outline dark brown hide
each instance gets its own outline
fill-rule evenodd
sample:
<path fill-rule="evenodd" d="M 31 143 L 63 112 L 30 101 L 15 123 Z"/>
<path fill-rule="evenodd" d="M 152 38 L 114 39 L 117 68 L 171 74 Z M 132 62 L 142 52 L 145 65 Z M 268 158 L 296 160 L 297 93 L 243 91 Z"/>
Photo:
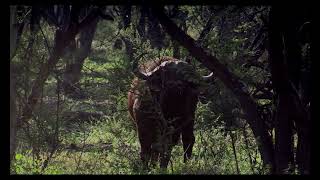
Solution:
<path fill-rule="evenodd" d="M 145 166 L 148 166 L 148 161 L 152 158 L 152 162 L 156 162 L 160 156 L 160 167 L 166 168 L 170 158 L 171 147 L 177 144 L 181 135 L 184 149 L 184 161 L 191 157 L 193 145 L 195 140 L 193 132 L 195 111 L 198 100 L 198 92 L 196 83 L 188 76 L 195 74 L 193 68 L 185 62 L 169 57 L 163 57 L 140 66 L 140 72 L 149 73 L 150 77 L 148 80 L 141 80 L 137 78 L 134 79 L 130 90 L 128 94 L 128 106 L 129 112 L 136 125 L 141 148 L 140 156 Z M 172 128 L 166 141 L 163 140 L 163 133 Z M 183 71 L 184 67 L 190 73 L 186 75 Z M 163 145 L 166 143 L 168 144 L 168 149 Z"/>

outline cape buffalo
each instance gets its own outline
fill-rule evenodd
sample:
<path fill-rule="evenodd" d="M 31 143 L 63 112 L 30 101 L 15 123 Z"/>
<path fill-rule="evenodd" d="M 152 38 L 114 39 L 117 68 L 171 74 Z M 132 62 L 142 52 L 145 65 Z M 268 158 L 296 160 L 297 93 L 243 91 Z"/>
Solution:
<path fill-rule="evenodd" d="M 139 66 L 134 65 L 134 74 L 138 77 L 135 77 L 132 83 L 131 89 L 128 94 L 128 107 L 130 115 L 135 123 L 137 128 L 139 140 L 141 146 L 140 157 L 145 167 L 147 167 L 150 160 L 154 164 L 160 157 L 160 168 L 167 168 L 170 157 L 172 147 L 178 143 L 181 134 L 183 143 L 184 155 L 184 162 L 191 157 L 193 145 L 195 141 L 194 132 L 193 134 L 195 112 L 198 101 L 199 88 L 202 81 L 210 76 L 203 77 L 199 76 L 191 65 L 183 61 L 170 57 L 162 57 Z"/>

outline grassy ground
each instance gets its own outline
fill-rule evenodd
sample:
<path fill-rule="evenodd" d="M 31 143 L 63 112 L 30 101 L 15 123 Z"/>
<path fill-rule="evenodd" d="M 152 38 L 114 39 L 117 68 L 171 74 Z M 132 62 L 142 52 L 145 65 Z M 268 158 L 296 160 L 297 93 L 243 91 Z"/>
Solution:
<path fill-rule="evenodd" d="M 43 174 L 164 174 L 237 174 L 235 159 L 232 149 L 230 137 L 226 136 L 217 129 L 208 129 L 204 130 L 198 129 L 195 130 L 196 140 L 193 151 L 193 157 L 187 164 L 183 163 L 183 149 L 181 143 L 174 147 L 171 162 L 168 167 L 167 171 L 161 171 L 158 166 L 148 171 L 141 170 L 141 163 L 139 157 L 139 145 L 136 133 L 133 124 L 125 117 L 124 119 L 118 118 L 107 118 L 93 125 L 87 124 L 72 130 L 62 136 L 61 145 L 51 158 L 46 168 L 42 169 L 43 163 L 50 153 L 42 153 L 37 159 L 30 150 L 22 150 L 23 148 L 18 149 L 15 163 L 11 168 L 18 174 L 34 174 L 38 173 Z M 258 156 L 254 170 L 251 167 L 248 156 L 241 139 L 236 142 L 237 159 L 239 164 L 239 169 L 241 174 L 248 174 L 257 173 L 259 158 Z"/>

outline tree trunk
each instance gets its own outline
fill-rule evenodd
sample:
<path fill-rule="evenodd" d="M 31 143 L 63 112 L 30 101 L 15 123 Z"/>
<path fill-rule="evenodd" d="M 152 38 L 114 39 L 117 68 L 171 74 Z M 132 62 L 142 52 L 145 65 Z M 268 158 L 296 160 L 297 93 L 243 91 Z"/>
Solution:
<path fill-rule="evenodd" d="M 99 18 L 97 17 L 86 27 L 79 32 L 78 38 L 75 39 L 73 52 L 71 52 L 71 57 L 67 57 L 71 59 L 72 60 L 67 63 L 65 73 L 64 71 L 62 86 L 66 95 L 71 95 L 74 97 L 80 97 L 79 91 L 77 91 L 78 83 L 80 79 L 81 72 L 84 61 L 88 56 L 91 50 L 92 41 L 94 36 Z"/>
<path fill-rule="evenodd" d="M 277 173 L 282 174 L 284 174 L 289 173 L 289 169 L 290 169 L 289 165 L 292 161 L 291 159 L 293 154 L 292 143 L 292 138 L 293 136 L 292 131 L 293 123 L 289 116 L 289 111 L 290 95 L 286 94 L 280 94 L 279 96 L 276 119 L 275 126 L 275 153 L 276 161 Z"/>
<path fill-rule="evenodd" d="M 286 173 L 287 169 L 290 170 L 289 164 L 293 164 L 294 160 L 293 149 L 293 123 L 295 122 L 298 136 L 297 159 L 299 170 L 301 174 L 306 174 L 310 173 L 310 123 L 305 109 L 296 90 L 299 87 L 300 77 L 301 52 L 296 38 L 297 30 L 299 29 L 299 23 L 296 22 L 301 20 L 300 8 L 295 10 L 291 8 L 283 15 L 283 7 L 273 6 L 270 12 L 269 45 L 270 62 L 273 86 L 275 91 L 278 96 L 277 114 L 275 131 L 276 147 L 275 155 L 277 158 L 277 174 Z M 293 17 L 296 21 L 290 21 Z"/>
<path fill-rule="evenodd" d="M 270 166 L 273 172 L 274 164 L 273 145 L 272 140 L 263 121 L 258 117 L 257 105 L 253 99 L 249 94 L 244 88 L 244 84 L 241 83 L 238 77 L 237 77 L 232 73 L 222 64 L 219 61 L 216 57 L 208 54 L 201 48 L 196 45 L 194 40 L 184 32 L 163 13 L 162 9 L 153 8 L 153 13 L 155 13 L 159 19 L 159 20 L 162 25 L 173 39 L 177 41 L 188 50 L 192 56 L 196 57 L 198 61 L 199 61 L 210 70 L 230 89 L 239 101 L 246 115 L 248 123 L 253 131 L 253 133 L 256 139 L 264 164 Z"/>
<path fill-rule="evenodd" d="M 303 107 L 298 95 L 294 94 L 290 99 L 291 100 L 290 104 L 290 108 L 292 109 L 290 114 L 290 118 L 293 119 L 296 125 L 297 132 L 298 138 L 297 150 L 296 157 L 296 161 L 298 165 L 298 169 L 300 174 L 310 174 L 312 169 L 311 168 L 311 130 L 312 130 L 311 126 L 310 117 L 307 113 L 308 113 L 304 107 Z"/>
<path fill-rule="evenodd" d="M 123 41 L 124 42 L 127 56 L 130 62 L 133 62 L 134 60 L 134 51 L 132 42 L 130 41 L 131 40 L 125 37 L 121 37 L 121 38 Z"/>
<path fill-rule="evenodd" d="M 16 134 L 17 126 L 16 109 L 16 105 L 15 100 L 16 102 L 15 82 L 14 78 L 12 75 L 12 68 L 10 65 L 10 162 L 12 161 L 15 153 L 16 143 Z"/>
<path fill-rule="evenodd" d="M 234 136 L 232 132 L 230 132 L 231 141 L 232 145 L 233 152 L 235 160 L 235 164 L 237 172 L 237 174 L 240 174 L 240 171 L 238 163 L 237 154 L 236 155 L 235 141 Z"/>
<path fill-rule="evenodd" d="M 35 107 L 37 103 L 40 98 L 41 90 L 45 82 L 49 75 L 53 70 L 58 61 L 63 54 L 64 51 L 70 43 L 75 37 L 79 30 L 85 28 L 95 19 L 100 15 L 98 10 L 94 10 L 88 15 L 78 24 L 79 11 L 80 11 L 79 7 L 74 6 L 71 10 L 71 14 L 70 16 L 72 20 L 69 24 L 67 24 L 60 29 L 56 29 L 55 36 L 54 42 L 55 42 L 53 50 L 50 55 L 48 59 L 47 63 L 45 63 L 40 67 L 40 71 L 32 87 L 31 93 L 28 98 L 28 101 L 24 107 L 22 112 L 22 116 L 18 123 L 18 127 L 21 127 L 24 123 L 28 123 L 28 121 L 32 118 L 32 114 Z"/>
<path fill-rule="evenodd" d="M 40 67 L 40 71 L 32 87 L 31 93 L 28 98 L 28 102 L 27 103 L 23 109 L 23 113 L 21 118 L 19 122 L 19 127 L 25 123 L 32 117 L 32 113 L 40 97 L 42 87 L 43 87 L 44 83 L 55 66 L 63 52 L 63 49 L 67 46 L 64 46 L 68 43 L 64 43 L 65 38 L 61 38 L 64 36 L 62 31 L 60 30 L 56 30 L 55 37 L 55 45 L 54 49 L 49 58 L 47 63 L 45 63 Z"/>
<path fill-rule="evenodd" d="M 18 45 L 19 41 L 19 33 L 21 36 L 23 26 L 19 26 L 18 22 L 17 21 L 17 6 L 10 6 L 10 60 L 12 59 L 14 55 Z"/>
<path fill-rule="evenodd" d="M 173 43 L 173 57 L 177 59 L 180 59 L 180 48 L 179 43 L 178 43 L 175 41 L 171 42 Z"/>
<path fill-rule="evenodd" d="M 18 31 L 16 25 L 16 6 L 10 6 L 10 165 L 12 161 L 15 154 L 16 144 L 16 133 L 17 127 L 16 108 L 16 95 L 15 84 L 15 80 L 13 76 L 11 58 L 12 58 L 17 46 L 17 42 L 16 40 Z"/>
<path fill-rule="evenodd" d="M 301 98 L 298 94 L 301 89 L 302 79 L 301 74 L 302 70 L 302 55 L 300 42 L 297 36 L 302 26 L 308 19 L 309 13 L 308 9 L 303 6 L 293 7 L 285 14 L 285 20 L 286 24 L 284 25 L 285 39 L 284 39 L 286 47 L 287 54 L 286 61 L 288 68 L 288 74 L 290 82 L 291 92 L 292 95 L 290 99 L 290 108 L 291 108 L 290 112 L 295 112 L 293 113 L 289 113 L 291 119 L 295 122 L 297 131 L 298 138 L 297 153 L 297 161 L 298 167 L 300 174 L 310 174 L 311 169 L 310 164 L 311 156 L 310 152 L 311 148 L 311 144 L 310 140 L 311 136 L 311 126 L 310 121 L 306 107 L 304 106 Z M 278 10 L 282 12 L 282 8 Z M 306 84 L 311 83 L 307 81 Z M 292 19 L 296 19 L 293 22 Z"/>

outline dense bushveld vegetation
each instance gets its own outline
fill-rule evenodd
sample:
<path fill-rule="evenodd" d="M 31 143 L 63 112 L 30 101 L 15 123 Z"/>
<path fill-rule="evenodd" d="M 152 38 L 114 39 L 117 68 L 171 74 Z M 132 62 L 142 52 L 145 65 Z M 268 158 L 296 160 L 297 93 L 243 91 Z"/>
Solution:
<path fill-rule="evenodd" d="M 15 151 L 10 168 L 12 173 L 21 174 L 155 174 L 159 173 L 178 174 L 264 174 L 270 172 L 265 167 L 254 135 L 242 112 L 240 104 L 230 90 L 217 77 L 208 87 L 207 94 L 198 104 L 195 123 L 195 133 L 196 139 L 192 158 L 188 163 L 183 163 L 183 149 L 181 143 L 174 147 L 168 169 L 164 171 L 157 167 L 147 170 L 142 170 L 139 154 L 139 143 L 135 126 L 129 116 L 127 108 L 127 95 L 133 76 L 131 69 L 132 58 L 143 54 L 142 61 L 162 56 L 171 56 L 190 61 L 200 74 L 207 75 L 210 71 L 189 54 L 188 50 L 172 39 L 159 24 L 152 20 L 153 16 L 149 15 L 147 19 L 142 20 L 142 7 L 108 6 L 104 10 L 112 18 L 97 18 L 96 23 L 90 25 L 94 29 L 79 33 L 73 39 L 88 38 L 80 43 L 89 44 L 89 48 L 78 47 L 71 42 L 63 51 L 40 88 L 34 88 L 46 64 L 57 51 L 55 47 L 58 41 L 56 30 L 68 22 L 66 15 L 61 12 L 56 15 L 57 21 L 61 21 L 59 27 L 41 13 L 47 12 L 45 7 L 41 8 L 26 6 L 19 6 L 10 10 L 17 13 L 14 20 L 20 27 L 17 46 L 11 56 L 11 82 L 14 82 L 15 116 L 18 120 Z M 197 42 L 199 46 L 205 48 L 218 59 L 245 84 L 246 91 L 253 97 L 258 106 L 259 114 L 274 142 L 275 136 L 275 116 L 278 101 L 271 84 L 271 72 L 268 60 L 267 32 L 266 28 L 270 7 L 204 6 L 176 6 L 165 8 L 171 19 L 184 31 Z M 310 70 L 309 47 L 308 41 L 302 45 L 303 59 L 301 71 L 303 78 L 308 79 Z M 30 105 L 30 95 L 38 90 L 38 101 L 31 109 L 27 109 L 32 112 L 27 122 L 19 122 L 26 115 L 26 106 Z M 80 64 L 79 72 L 67 70 L 69 66 L 77 63 Z M 293 132 L 293 152 L 297 152 L 297 134 Z M 298 173 L 294 162 L 286 172 Z M 82 7 L 82 17 L 94 7 Z M 70 86 L 66 85 L 66 79 L 77 76 Z M 306 96 L 304 103 L 310 103 Z M 88 51 L 83 55 L 79 55 L 83 51 Z M 64 6 L 57 6 L 58 10 Z"/>

